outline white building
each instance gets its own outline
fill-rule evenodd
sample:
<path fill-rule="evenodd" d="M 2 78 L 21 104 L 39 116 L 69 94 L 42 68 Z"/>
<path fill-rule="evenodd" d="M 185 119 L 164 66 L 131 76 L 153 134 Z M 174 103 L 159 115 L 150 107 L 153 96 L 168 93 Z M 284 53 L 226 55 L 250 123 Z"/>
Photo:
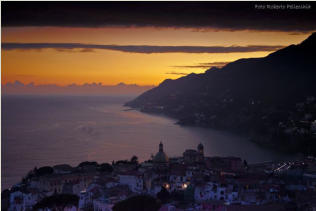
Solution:
<path fill-rule="evenodd" d="M 140 173 L 136 171 L 129 171 L 131 172 L 126 172 L 118 174 L 119 179 L 119 183 L 123 185 L 128 185 L 131 191 L 134 192 L 139 193 L 143 192 L 144 188 L 143 175 Z"/>
<path fill-rule="evenodd" d="M 106 200 L 103 198 L 98 198 L 100 199 L 95 199 L 93 202 L 93 207 L 94 211 L 112 211 L 113 204 L 111 204 Z"/>
<path fill-rule="evenodd" d="M 86 191 L 82 191 L 80 192 L 79 201 L 79 210 L 83 210 L 87 207 L 93 204 L 92 198 L 92 194 Z"/>
<path fill-rule="evenodd" d="M 32 210 L 32 208 L 39 200 L 39 195 L 35 193 L 27 192 L 15 191 L 10 194 L 10 205 L 9 210 L 12 211 L 19 211 Z"/>
<path fill-rule="evenodd" d="M 229 187 L 215 183 L 210 182 L 203 185 L 195 187 L 194 197 L 196 201 L 200 201 L 215 200 L 221 200 L 229 203 L 236 202 L 238 199 L 238 191 L 234 190 L 233 191 L 233 187 Z"/>

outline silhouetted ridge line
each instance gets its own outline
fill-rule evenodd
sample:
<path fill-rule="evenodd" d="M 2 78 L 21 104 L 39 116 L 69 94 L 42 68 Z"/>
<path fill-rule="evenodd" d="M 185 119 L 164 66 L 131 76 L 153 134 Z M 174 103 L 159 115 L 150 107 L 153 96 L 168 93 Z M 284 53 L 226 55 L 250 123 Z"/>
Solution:
<path fill-rule="evenodd" d="M 179 119 L 179 124 L 192 125 L 224 129 L 246 134 L 252 137 L 256 137 L 256 141 L 264 137 L 269 137 L 268 139 L 264 138 L 265 145 L 273 145 L 282 139 L 283 148 L 287 144 L 294 151 L 304 151 L 297 140 L 299 140 L 310 148 L 310 144 L 304 141 L 316 138 L 311 134 L 312 120 L 316 118 L 316 102 L 309 107 L 304 107 L 303 111 L 297 110 L 297 106 L 316 98 L 316 66 L 315 61 L 316 33 L 314 33 L 298 45 L 291 45 L 261 58 L 242 59 L 229 63 L 221 68 L 211 68 L 202 74 L 192 74 L 173 80 L 167 79 L 158 86 L 144 93 L 125 105 L 147 112 L 161 113 Z M 290 122 L 294 122 L 293 128 L 297 128 L 305 121 L 310 126 L 305 126 L 308 134 L 305 138 L 297 137 L 293 142 L 284 142 L 293 138 L 283 131 L 290 131 L 278 126 Z M 307 121 L 304 116 L 312 116 Z"/>

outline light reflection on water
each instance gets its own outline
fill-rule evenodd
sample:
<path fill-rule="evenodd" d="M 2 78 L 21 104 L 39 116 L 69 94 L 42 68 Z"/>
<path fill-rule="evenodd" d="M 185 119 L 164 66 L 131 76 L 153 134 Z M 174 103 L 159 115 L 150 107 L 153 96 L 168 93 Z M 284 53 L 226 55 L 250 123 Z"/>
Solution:
<path fill-rule="evenodd" d="M 261 148 L 241 137 L 226 132 L 200 128 L 188 127 L 183 127 L 174 124 L 176 120 L 160 116 L 144 114 L 134 110 L 127 111 L 122 105 L 134 97 L 111 97 L 91 96 L 87 97 L 67 96 L 2 96 L 2 103 L 2 189 L 7 188 L 20 180 L 28 171 L 36 166 L 53 165 L 67 163 L 75 166 L 86 160 L 102 162 L 108 162 L 121 159 L 129 159 L 136 154 L 141 161 L 149 159 L 151 155 L 157 153 L 159 141 L 163 141 L 165 151 L 170 157 L 182 155 L 184 149 L 195 148 L 201 142 L 204 146 L 206 156 L 238 156 L 251 162 L 256 162 L 269 160 L 288 159 L 288 156 Z"/>

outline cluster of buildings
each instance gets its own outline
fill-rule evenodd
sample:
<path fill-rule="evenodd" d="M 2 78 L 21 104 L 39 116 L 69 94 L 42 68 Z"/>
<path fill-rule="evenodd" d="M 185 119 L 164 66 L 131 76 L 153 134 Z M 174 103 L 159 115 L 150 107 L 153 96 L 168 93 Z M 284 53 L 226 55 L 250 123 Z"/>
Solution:
<path fill-rule="evenodd" d="M 313 97 L 308 97 L 302 102 L 296 104 L 295 108 L 295 112 L 292 112 L 289 116 L 288 120 L 286 121 L 280 121 L 278 125 L 279 129 L 281 129 L 283 133 L 292 136 L 305 136 L 309 137 L 314 138 L 316 137 L 316 118 L 315 120 L 316 115 L 315 111 L 316 105 L 316 98 L 312 96 Z"/>
<path fill-rule="evenodd" d="M 161 211 L 186 210 L 252 210 L 256 209 L 285 210 L 295 209 L 304 210 L 316 210 L 316 184 L 316 159 L 312 157 L 305 158 L 297 161 L 281 162 L 268 162 L 256 164 L 250 164 L 237 157 L 205 157 L 203 144 L 199 144 L 196 150 L 190 149 L 186 150 L 181 157 L 169 158 L 164 151 L 162 142 L 160 143 L 158 152 L 151 159 L 141 163 L 127 161 L 112 163 L 112 171 L 99 171 L 97 164 L 88 162 L 84 166 L 74 168 L 67 165 L 53 166 L 54 172 L 48 175 L 31 177 L 11 188 L 7 201 L 7 209 L 13 211 L 31 210 L 36 203 L 45 197 L 55 194 L 65 193 L 77 195 L 79 199 L 78 204 L 70 205 L 63 210 L 85 210 L 110 211 L 116 203 L 135 195 L 146 194 L 156 197 L 163 191 L 168 191 L 168 200 L 162 200 Z"/>

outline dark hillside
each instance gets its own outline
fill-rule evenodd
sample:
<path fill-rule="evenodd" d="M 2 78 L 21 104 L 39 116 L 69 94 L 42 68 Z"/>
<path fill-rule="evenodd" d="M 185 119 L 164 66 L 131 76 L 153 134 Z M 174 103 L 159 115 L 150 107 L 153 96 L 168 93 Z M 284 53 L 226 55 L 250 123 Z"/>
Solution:
<path fill-rule="evenodd" d="M 246 134 L 256 141 L 266 145 L 278 146 L 291 142 L 294 150 L 298 150 L 297 142 L 306 144 L 305 141 L 315 140 L 315 133 L 312 128 L 316 117 L 316 50 L 316 32 L 308 38 L 298 45 L 292 45 L 271 54 L 263 58 L 240 59 L 221 68 L 212 68 L 201 74 L 191 74 L 175 80 L 167 79 L 157 87 L 144 93 L 125 105 L 147 112 L 163 113 L 179 119 L 179 123 L 185 125 L 194 125 L 224 129 Z"/>

